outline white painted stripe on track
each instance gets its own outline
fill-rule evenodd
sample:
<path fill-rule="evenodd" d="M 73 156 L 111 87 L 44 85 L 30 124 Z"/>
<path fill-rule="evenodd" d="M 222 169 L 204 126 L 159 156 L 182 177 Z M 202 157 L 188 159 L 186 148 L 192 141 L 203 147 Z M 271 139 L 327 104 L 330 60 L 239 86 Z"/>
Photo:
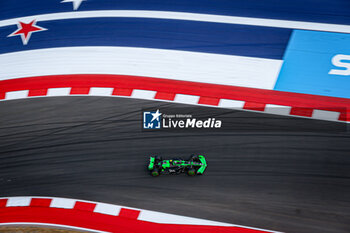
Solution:
<path fill-rule="evenodd" d="M 245 101 L 234 100 L 226 99 L 220 99 L 218 106 L 220 107 L 227 108 L 235 108 L 240 109 L 244 107 Z"/>
<path fill-rule="evenodd" d="M 159 212 L 144 210 L 142 211 L 141 211 L 139 215 L 138 220 L 168 224 L 178 224 L 187 225 L 185 224 L 192 225 L 207 225 L 228 226 L 232 226 L 232 224 L 228 224 L 214 221 L 210 221 L 208 220 L 204 221 L 201 219 L 197 219 L 189 217 L 180 216 L 178 215 L 168 214 L 162 213 L 160 216 Z"/>
<path fill-rule="evenodd" d="M 111 96 L 113 92 L 114 88 L 104 88 L 94 87 L 90 89 L 89 94 L 89 95 L 98 96 Z"/>
<path fill-rule="evenodd" d="M 98 46 L 96 47 L 69 47 L 24 51 L 5 54 L 0 54 L 0 64 L 2 64 L 0 71 L 0 80 L 51 75 L 72 74 L 114 74 L 139 76 L 160 78 L 216 84 L 266 89 L 273 90 L 276 81 L 282 64 L 281 60 L 225 55 L 157 49 L 124 47 L 110 47 Z"/>
<path fill-rule="evenodd" d="M 10 197 L 12 198 L 8 198 L 7 202 L 6 207 L 10 207 L 25 206 L 29 206 L 31 202 L 31 197 Z"/>
<path fill-rule="evenodd" d="M 52 198 L 52 200 L 50 206 L 50 207 L 55 208 L 56 208 L 73 209 L 75 205 L 76 201 L 76 200 L 65 198 Z"/>
<path fill-rule="evenodd" d="M 49 88 L 47 94 L 47 96 L 66 96 L 70 95 L 71 88 L 70 87 L 68 88 Z"/>
<path fill-rule="evenodd" d="M 0 27 L 2 27 L 17 24 L 19 21 L 27 23 L 35 19 L 38 21 L 42 21 L 61 20 L 70 19 L 93 18 L 109 17 L 122 18 L 124 17 L 139 18 L 166 19 L 196 21 L 229 24 L 235 24 L 255 26 L 259 26 L 283 28 L 307 30 L 325 31 L 346 33 L 350 33 L 350 26 L 338 24 L 320 23 L 301 21 L 284 20 L 274 19 L 244 17 L 219 15 L 192 13 L 180 12 L 160 11 L 130 10 L 103 10 L 99 11 L 88 11 L 70 12 L 46 14 L 36 15 L 24 17 L 9 19 L 0 21 Z"/>
<path fill-rule="evenodd" d="M 122 207 L 114 205 L 102 203 L 97 203 L 96 208 L 95 206 L 94 212 L 99 213 L 110 215 L 117 216 L 119 215 L 121 208 Z"/>
<path fill-rule="evenodd" d="M 331 120 L 335 120 L 339 119 L 339 117 L 340 113 L 338 112 L 322 110 L 315 109 L 315 111 L 314 109 L 311 117 L 316 119 Z"/>
<path fill-rule="evenodd" d="M 5 96 L 5 99 L 9 100 L 12 99 L 19 99 L 28 97 L 28 95 L 29 91 L 27 90 L 23 90 L 21 91 L 17 91 L 7 92 Z"/>
<path fill-rule="evenodd" d="M 136 98 L 144 99 L 149 100 L 153 100 L 156 94 L 156 91 L 145 90 L 141 90 L 135 89 L 132 91 L 131 97 Z"/>
<path fill-rule="evenodd" d="M 190 95 L 180 94 L 176 94 L 175 99 L 174 97 L 174 102 L 176 102 L 186 104 L 198 104 L 198 103 L 200 96 Z"/>
<path fill-rule="evenodd" d="M 271 104 L 266 104 L 264 112 L 273 114 L 284 115 L 289 115 L 291 110 L 291 106 L 287 106 Z M 338 119 L 337 117 L 336 121 Z"/>

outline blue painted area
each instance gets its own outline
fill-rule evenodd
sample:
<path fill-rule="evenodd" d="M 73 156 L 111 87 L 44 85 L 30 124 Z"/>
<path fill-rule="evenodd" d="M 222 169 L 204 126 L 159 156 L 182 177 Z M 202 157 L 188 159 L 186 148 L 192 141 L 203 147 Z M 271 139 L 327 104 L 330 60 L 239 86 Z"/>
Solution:
<path fill-rule="evenodd" d="M 292 30 L 286 29 L 211 23 L 177 20 L 147 19 L 123 18 L 92 18 L 88 19 L 81 19 L 49 21 L 38 22 L 37 25 L 49 30 L 33 33 L 28 44 L 23 46 L 20 36 L 6 37 L 18 28 L 14 25 L 0 28 L 0 54 L 18 51 L 56 47 L 85 46 L 118 46 L 152 48 L 189 51 L 233 55 L 278 59 L 282 59 L 286 47 Z"/>
<path fill-rule="evenodd" d="M 293 33 L 284 57 L 284 62 L 274 90 L 312 94 L 339 97 L 350 98 L 350 34 L 346 34 L 323 32 L 295 30 Z M 338 64 L 336 61 L 338 57 Z"/>
<path fill-rule="evenodd" d="M 88 0 L 82 2 L 79 11 L 94 10 L 148 10 L 171 11 L 200 13 L 252 17 L 280 19 L 303 21 L 332 23 L 345 24 L 350 24 L 350 17 L 349 13 L 350 5 L 350 0 L 281 0 L 279 1 L 273 0 L 182 0 Z M 72 3 L 59 3 L 63 0 L 0 0 L 0 19 L 6 19 L 32 15 L 62 12 L 72 12 Z"/>

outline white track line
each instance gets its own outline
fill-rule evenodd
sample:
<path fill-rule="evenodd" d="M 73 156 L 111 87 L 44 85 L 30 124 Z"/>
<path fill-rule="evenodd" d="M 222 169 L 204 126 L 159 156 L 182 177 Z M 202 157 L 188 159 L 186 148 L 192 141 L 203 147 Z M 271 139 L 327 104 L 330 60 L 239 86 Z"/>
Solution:
<path fill-rule="evenodd" d="M 322 110 L 319 110 L 315 109 L 312 114 L 312 118 L 318 119 L 331 120 L 338 120 L 339 118 L 340 113 L 338 112 Z"/>
<path fill-rule="evenodd" d="M 180 94 L 176 94 L 175 99 L 174 97 L 174 102 L 186 104 L 198 104 L 198 102 L 200 98 L 200 96 L 192 95 Z"/>
<path fill-rule="evenodd" d="M 11 197 L 13 198 L 9 198 L 7 202 L 6 207 L 12 207 L 25 206 L 29 206 L 31 201 L 31 197 Z"/>
<path fill-rule="evenodd" d="M 281 60 L 268 59 L 226 55 L 213 54 L 157 49 L 125 47 L 111 47 L 99 46 L 97 47 L 69 47 L 46 49 L 42 49 L 10 53 L 0 55 L 0 64 L 2 64 L 0 71 L 0 81 L 17 78 L 67 74 L 112 74 L 129 75 L 160 78 L 216 84 L 249 87 L 273 90 L 276 81 L 282 64 Z M 58 92 L 51 90 L 49 95 L 60 95 L 65 93 Z"/>
<path fill-rule="evenodd" d="M 99 213 L 110 215 L 117 216 L 119 215 L 121 208 L 121 207 L 109 204 L 102 203 L 98 203 L 95 208 L 94 211 L 94 212 Z"/>
<path fill-rule="evenodd" d="M 291 106 L 287 106 L 271 104 L 266 104 L 264 112 L 272 114 L 283 115 L 289 115 L 291 110 Z"/>
<path fill-rule="evenodd" d="M 12 99 L 19 99 L 28 97 L 29 90 L 28 92 L 28 90 L 25 90 L 21 91 L 17 91 L 7 92 L 5 96 L 5 99 L 9 100 Z"/>
<path fill-rule="evenodd" d="M 49 88 L 47 94 L 47 96 L 66 96 L 70 95 L 71 88 L 70 87 L 68 88 Z"/>
<path fill-rule="evenodd" d="M 144 99 L 149 100 L 153 100 L 156 94 L 156 91 L 144 90 L 142 90 L 134 89 L 131 95 L 131 97 L 136 98 Z"/>
<path fill-rule="evenodd" d="M 50 207 L 55 208 L 56 208 L 73 209 L 75 205 L 76 201 L 76 200 L 64 198 L 52 198 L 52 200 L 50 206 Z"/>
<path fill-rule="evenodd" d="M 90 89 L 89 94 L 89 95 L 96 96 L 111 96 L 113 92 L 114 89 L 112 88 L 104 88 L 94 87 Z"/>
<path fill-rule="evenodd" d="M 269 19 L 245 17 L 229 16 L 205 14 L 191 13 L 180 12 L 160 11 L 129 10 L 102 10 L 100 11 L 90 11 L 70 12 L 46 14 L 36 15 L 5 20 L 0 21 L 0 27 L 2 27 L 17 24 L 18 21 L 25 22 L 29 22 L 35 19 L 38 21 L 62 20 L 69 19 L 94 18 L 107 17 L 115 17 L 117 18 L 122 17 L 143 18 L 164 19 L 183 20 L 218 23 L 246 25 L 296 29 L 309 30 L 350 33 L 350 26 L 338 24 L 320 23 L 287 20 Z"/>
<path fill-rule="evenodd" d="M 244 107 L 245 101 L 236 100 L 224 99 L 220 99 L 218 106 L 224 108 L 233 108 L 242 109 Z"/>

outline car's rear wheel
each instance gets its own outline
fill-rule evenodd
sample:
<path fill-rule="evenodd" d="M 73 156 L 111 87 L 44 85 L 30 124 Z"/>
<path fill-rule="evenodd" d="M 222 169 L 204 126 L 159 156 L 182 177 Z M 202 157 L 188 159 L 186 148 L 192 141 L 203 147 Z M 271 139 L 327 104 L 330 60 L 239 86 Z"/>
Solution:
<path fill-rule="evenodd" d="M 155 170 L 154 168 L 151 172 L 151 175 L 154 177 L 159 176 L 159 170 L 155 168 Z"/>
<path fill-rule="evenodd" d="M 189 170 L 188 168 L 187 174 L 190 176 L 195 176 L 196 174 L 196 170 L 192 168 L 190 168 Z"/>

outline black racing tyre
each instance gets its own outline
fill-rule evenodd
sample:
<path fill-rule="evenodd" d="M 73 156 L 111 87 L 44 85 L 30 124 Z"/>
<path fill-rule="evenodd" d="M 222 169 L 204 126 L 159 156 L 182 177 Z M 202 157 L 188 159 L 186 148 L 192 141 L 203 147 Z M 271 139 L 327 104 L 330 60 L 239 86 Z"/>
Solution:
<path fill-rule="evenodd" d="M 187 170 L 187 174 L 190 176 L 195 176 L 196 174 L 196 170 L 193 168 L 191 168 Z"/>
<path fill-rule="evenodd" d="M 152 170 L 151 173 L 152 176 L 155 177 L 160 175 L 159 170 L 156 168 Z"/>

